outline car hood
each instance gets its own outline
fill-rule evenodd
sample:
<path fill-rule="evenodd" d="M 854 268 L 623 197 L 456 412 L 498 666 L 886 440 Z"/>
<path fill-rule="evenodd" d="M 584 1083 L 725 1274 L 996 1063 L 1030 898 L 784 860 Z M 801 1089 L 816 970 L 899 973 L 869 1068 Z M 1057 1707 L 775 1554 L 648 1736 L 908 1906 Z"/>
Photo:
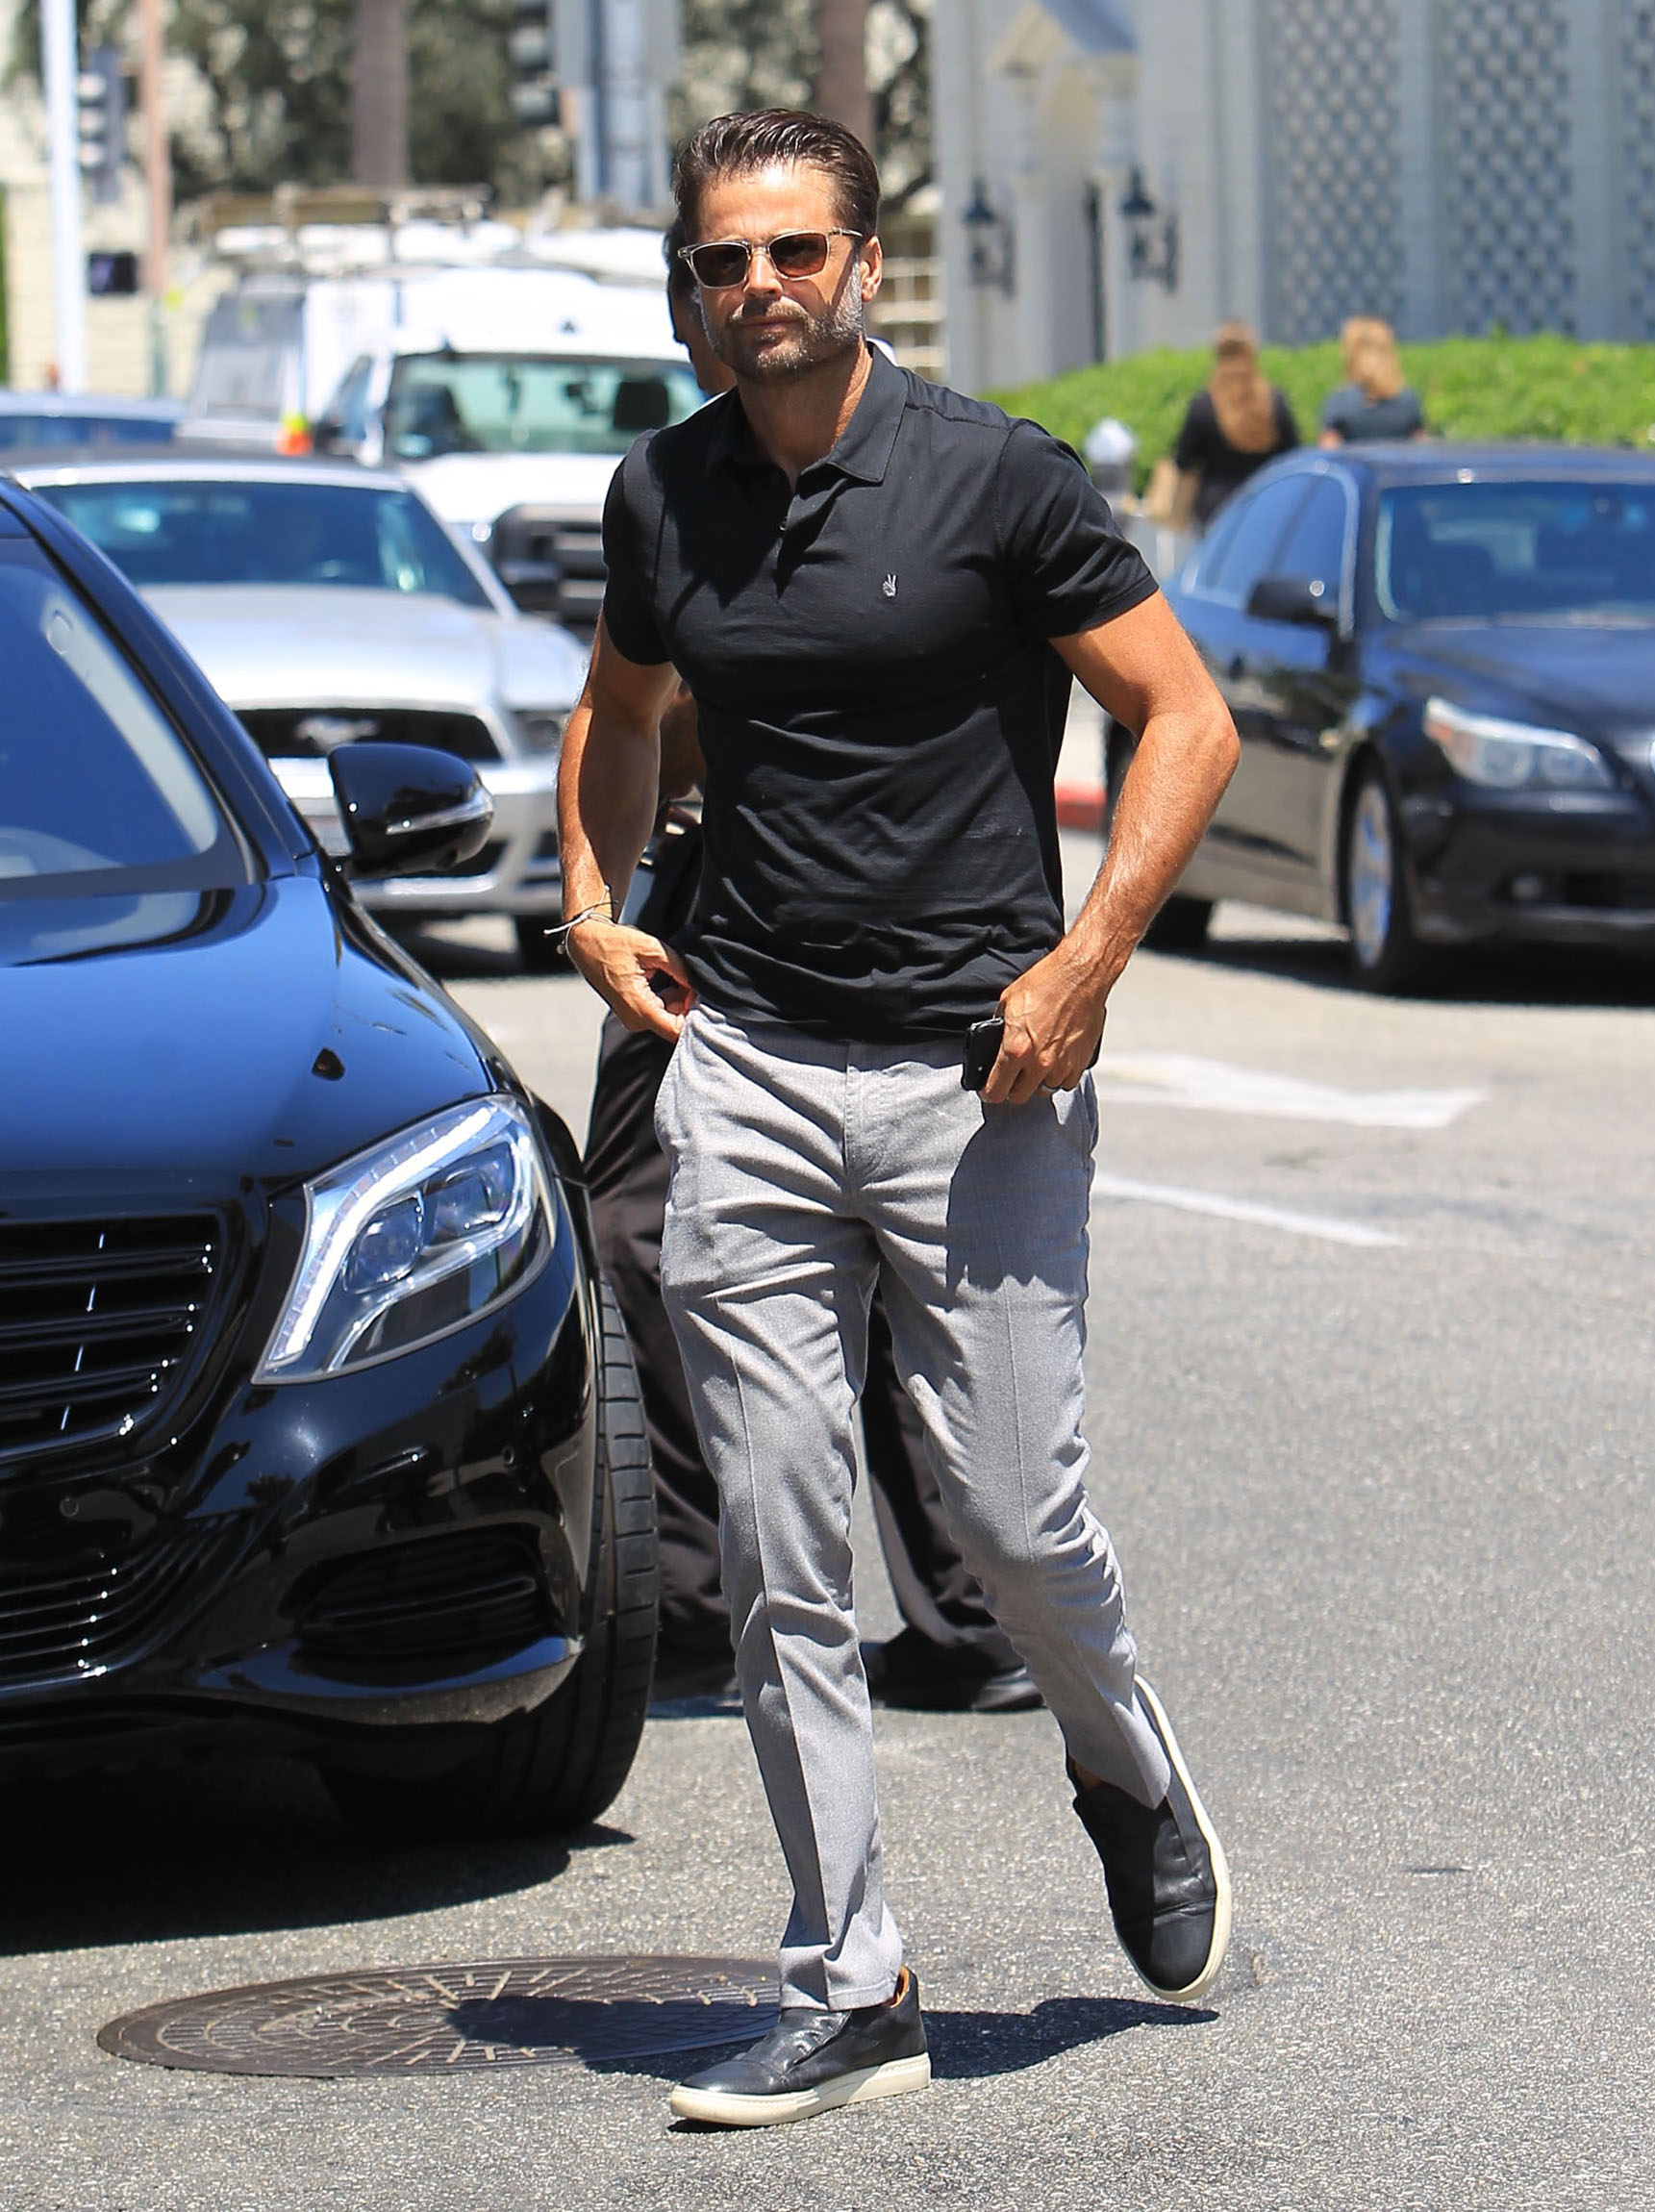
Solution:
<path fill-rule="evenodd" d="M 389 705 L 473 708 L 488 702 L 528 709 L 565 710 L 579 697 L 586 657 L 571 636 L 556 626 L 464 607 L 442 597 L 323 587 L 178 586 L 151 588 L 144 595 L 195 659 L 227 703 L 238 710 L 270 706 Z"/>
<path fill-rule="evenodd" d="M 231 1197 L 249 1179 L 281 1184 L 309 1174 L 435 1111 L 497 1085 L 487 1045 L 455 1007 L 313 876 L 302 875 L 224 892 L 0 902 L 0 1027 L 10 1042 L 0 1097 L 0 1190 L 10 1194 L 169 1186 L 204 1199 Z"/>
<path fill-rule="evenodd" d="M 1461 702 L 1475 707 L 1497 706 L 1532 720 L 1539 716 L 1567 727 L 1583 726 L 1601 734 L 1655 729 L 1655 625 L 1603 624 L 1433 624 L 1415 627 L 1396 638 L 1397 649 L 1409 665 L 1415 686 L 1423 691 L 1441 687 Z"/>
<path fill-rule="evenodd" d="M 506 511 L 523 504 L 548 506 L 570 517 L 599 518 L 611 480 L 622 458 L 616 454 L 451 454 L 421 462 L 400 462 L 395 465 L 415 483 L 430 505 L 451 525 L 495 520 Z"/>

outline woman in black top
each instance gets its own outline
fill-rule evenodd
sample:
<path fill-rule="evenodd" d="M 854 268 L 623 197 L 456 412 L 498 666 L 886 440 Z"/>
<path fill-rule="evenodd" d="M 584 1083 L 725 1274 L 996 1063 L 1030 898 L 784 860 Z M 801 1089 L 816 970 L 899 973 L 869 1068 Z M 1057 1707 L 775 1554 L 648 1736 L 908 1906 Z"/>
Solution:
<path fill-rule="evenodd" d="M 1171 457 L 1180 475 L 1172 520 L 1204 530 L 1223 502 L 1266 462 L 1301 442 L 1296 423 L 1285 396 L 1260 372 L 1255 335 L 1241 322 L 1227 322 L 1216 334 L 1216 364 L 1207 388 L 1191 400 Z"/>

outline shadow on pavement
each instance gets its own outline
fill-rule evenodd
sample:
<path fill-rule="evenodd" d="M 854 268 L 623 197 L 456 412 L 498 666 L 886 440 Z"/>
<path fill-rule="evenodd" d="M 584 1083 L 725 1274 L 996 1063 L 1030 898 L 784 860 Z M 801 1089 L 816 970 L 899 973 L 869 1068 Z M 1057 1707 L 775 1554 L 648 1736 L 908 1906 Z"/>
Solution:
<path fill-rule="evenodd" d="M 978 2079 L 1018 2073 L 1068 2050 L 1141 2026 L 1183 2027 L 1215 2022 L 1217 2013 L 1202 2007 L 1179 2006 L 1131 1998 L 1067 1998 L 1042 2000 L 1029 2014 L 926 2010 L 925 2020 L 934 2077 L 940 2079 Z"/>
<path fill-rule="evenodd" d="M 367 1841 L 347 1824 L 310 1768 L 272 1760 L 54 1782 L 12 1782 L 0 1848 L 0 1956 L 150 1941 L 350 1923 L 429 1910 L 533 1888 L 564 1872 L 572 1850 L 632 1841 L 620 1831 L 594 1825 L 570 1839 L 513 1838 L 397 1847 Z"/>
<path fill-rule="evenodd" d="M 1655 959 L 1565 946 L 1534 945 L 1444 952 L 1413 1000 L 1439 1003 L 1636 1009 L 1655 1006 Z M 1226 935 L 1211 940 L 1197 951 L 1159 957 L 1189 961 L 1205 968 L 1252 972 L 1303 983 L 1359 997 L 1365 995 L 1349 978 L 1347 950 L 1342 939 L 1320 937 Z"/>

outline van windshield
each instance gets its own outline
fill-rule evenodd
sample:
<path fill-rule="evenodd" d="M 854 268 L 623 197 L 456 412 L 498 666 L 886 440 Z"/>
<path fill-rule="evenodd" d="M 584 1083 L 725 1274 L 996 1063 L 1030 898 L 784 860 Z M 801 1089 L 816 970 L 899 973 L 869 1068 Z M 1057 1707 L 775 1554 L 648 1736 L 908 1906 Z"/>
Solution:
<path fill-rule="evenodd" d="M 386 452 L 389 457 L 414 462 L 460 452 L 624 454 L 639 434 L 684 420 L 703 403 L 691 369 L 680 363 L 502 354 L 410 354 L 395 364 L 386 408 Z"/>

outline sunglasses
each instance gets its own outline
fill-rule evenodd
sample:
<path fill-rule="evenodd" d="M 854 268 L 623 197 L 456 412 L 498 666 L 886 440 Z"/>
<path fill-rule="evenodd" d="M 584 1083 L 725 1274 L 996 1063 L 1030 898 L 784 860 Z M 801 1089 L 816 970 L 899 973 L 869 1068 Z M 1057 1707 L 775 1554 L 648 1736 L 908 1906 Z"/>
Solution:
<path fill-rule="evenodd" d="M 683 247 L 679 253 L 703 289 L 732 289 L 745 281 L 754 257 L 763 252 L 777 276 L 785 280 L 801 279 L 818 275 L 826 265 L 832 238 L 843 236 L 862 242 L 862 235 L 844 228 L 828 231 L 797 231 L 781 234 L 764 242 L 734 239 Z"/>

